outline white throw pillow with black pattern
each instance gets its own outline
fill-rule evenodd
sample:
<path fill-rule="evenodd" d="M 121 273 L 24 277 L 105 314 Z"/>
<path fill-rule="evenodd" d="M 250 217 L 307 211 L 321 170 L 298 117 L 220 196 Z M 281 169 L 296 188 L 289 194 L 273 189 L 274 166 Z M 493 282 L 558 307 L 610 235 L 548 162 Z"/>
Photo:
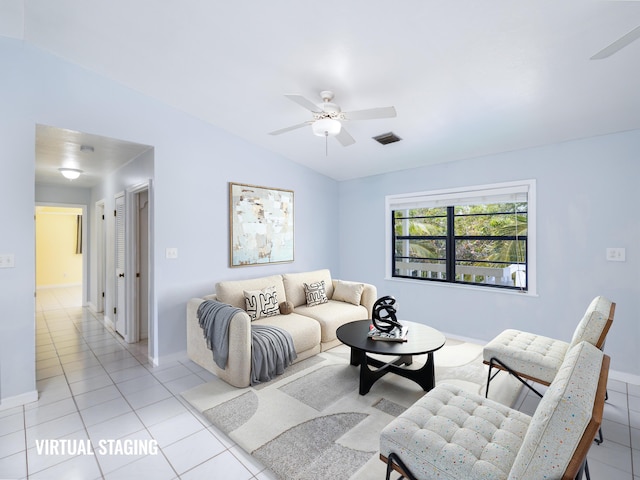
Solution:
<path fill-rule="evenodd" d="M 309 307 L 329 302 L 326 295 L 325 284 L 324 280 L 321 281 L 309 284 L 303 283 L 306 298 L 306 302 Z"/>
<path fill-rule="evenodd" d="M 275 285 L 261 290 L 248 291 L 244 291 L 246 310 L 253 321 L 259 318 L 272 316 L 280 314 L 279 305 Z"/>

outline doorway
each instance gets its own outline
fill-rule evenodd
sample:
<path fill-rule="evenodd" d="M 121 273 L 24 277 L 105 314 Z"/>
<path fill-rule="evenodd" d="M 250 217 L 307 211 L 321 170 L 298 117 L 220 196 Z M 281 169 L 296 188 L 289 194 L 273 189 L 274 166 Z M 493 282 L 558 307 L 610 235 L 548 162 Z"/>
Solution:
<path fill-rule="evenodd" d="M 87 286 L 86 223 L 86 206 L 71 204 L 53 204 L 37 203 L 34 218 L 35 223 L 36 267 L 35 277 L 36 289 L 36 304 L 47 308 L 79 306 L 85 306 L 87 298 Z"/>
<path fill-rule="evenodd" d="M 151 195 L 151 181 L 129 187 L 126 191 L 124 212 L 126 229 L 125 234 L 125 248 L 124 252 L 125 264 L 125 294 L 126 330 L 125 340 L 130 343 L 146 342 L 153 334 L 153 328 L 150 320 L 152 316 L 151 295 L 152 288 L 151 283 L 151 210 L 152 206 Z M 152 358 L 152 344 L 148 348 L 149 357 Z"/>

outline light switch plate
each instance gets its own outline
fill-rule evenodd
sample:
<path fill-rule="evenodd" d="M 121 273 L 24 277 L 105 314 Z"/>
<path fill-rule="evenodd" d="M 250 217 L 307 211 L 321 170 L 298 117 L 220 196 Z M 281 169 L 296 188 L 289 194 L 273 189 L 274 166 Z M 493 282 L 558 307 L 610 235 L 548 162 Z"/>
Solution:
<path fill-rule="evenodd" d="M 611 247 L 606 249 L 606 257 L 607 261 L 613 261 L 622 262 L 626 261 L 626 248 L 617 247 L 613 248 Z"/>
<path fill-rule="evenodd" d="M 169 259 L 174 259 L 178 258 L 178 249 L 176 248 L 166 248 L 166 258 Z"/>

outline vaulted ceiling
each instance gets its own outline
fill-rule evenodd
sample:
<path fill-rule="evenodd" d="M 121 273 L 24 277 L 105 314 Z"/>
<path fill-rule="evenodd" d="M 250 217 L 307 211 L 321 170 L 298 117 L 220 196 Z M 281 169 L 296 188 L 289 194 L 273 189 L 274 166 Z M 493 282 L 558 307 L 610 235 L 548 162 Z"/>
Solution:
<path fill-rule="evenodd" d="M 0 4 L 0 35 L 16 38 L 89 69 L 240 136 L 246 140 L 338 180 L 348 179 L 428 164 L 466 158 L 640 128 L 640 42 L 628 37 L 624 47 L 604 59 L 590 58 L 640 25 L 640 1 L 594 0 L 454 0 L 446 2 L 433 0 L 360 0 L 315 2 L 286 0 L 224 2 L 204 0 L 3 0 Z M 319 104 L 321 90 L 333 90 L 335 102 L 345 111 L 394 106 L 398 117 L 343 123 L 356 142 L 345 148 L 333 138 L 316 137 L 308 126 L 275 136 L 268 132 L 310 120 L 311 113 L 283 95 L 297 93 Z M 403 140 L 382 146 L 371 138 L 391 131 Z"/>

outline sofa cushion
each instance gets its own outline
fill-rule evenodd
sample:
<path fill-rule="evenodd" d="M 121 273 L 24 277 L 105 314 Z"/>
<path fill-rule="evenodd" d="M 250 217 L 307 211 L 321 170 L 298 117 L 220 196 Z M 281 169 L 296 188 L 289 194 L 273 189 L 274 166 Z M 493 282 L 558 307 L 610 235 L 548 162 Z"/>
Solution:
<path fill-rule="evenodd" d="M 551 385 L 540 402 L 532 418 L 521 448 L 510 472 L 510 478 L 537 480 L 543 477 L 541 473 L 559 472 L 558 478 L 564 473 L 591 419 L 604 355 L 599 349 L 587 342 L 583 342 L 571 348 Z"/>
<path fill-rule="evenodd" d="M 364 290 L 364 286 L 362 283 L 350 282 L 339 280 L 334 280 L 334 290 L 332 298 L 334 300 L 350 303 L 356 305 L 360 305 L 361 297 Z"/>
<path fill-rule="evenodd" d="M 314 319 L 321 327 L 321 338 L 322 344 L 336 340 L 336 332 L 337 328 L 346 323 L 352 321 L 366 319 L 368 316 L 366 307 L 353 305 L 348 303 L 332 300 L 330 300 L 326 303 L 310 307 L 303 305 L 295 308 L 295 312 Z"/>
<path fill-rule="evenodd" d="M 582 341 L 586 341 L 600 348 L 609 327 L 608 323 L 612 304 L 613 303 L 604 297 L 600 296 L 593 299 L 580 322 L 575 330 L 570 344 L 570 348 L 576 345 Z"/>
<path fill-rule="evenodd" d="M 303 286 L 305 293 L 306 301 L 306 305 L 310 307 L 322 304 L 327 303 L 328 299 L 326 295 L 325 286 L 325 282 L 323 281 L 308 284 L 303 282 Z"/>
<path fill-rule="evenodd" d="M 493 356 L 503 362 L 512 369 L 519 373 L 547 384 L 552 382 L 565 357 L 569 344 L 562 341 L 512 329 L 506 329 L 483 348 L 483 359 L 488 362 Z"/>
<path fill-rule="evenodd" d="M 294 312 L 288 315 L 279 315 L 266 318 L 261 318 L 254 321 L 252 324 L 276 326 L 282 328 L 291 334 L 293 341 L 296 353 L 300 353 L 316 347 L 320 344 L 321 332 L 320 323 L 311 318 L 300 315 Z"/>
<path fill-rule="evenodd" d="M 313 271 L 289 274 L 284 274 L 282 277 L 286 294 L 286 300 L 291 301 L 295 307 L 302 305 L 306 305 L 306 298 L 303 283 L 310 284 L 324 280 L 325 284 L 325 293 L 328 298 L 332 298 L 333 294 L 333 286 L 330 271 L 327 269 Z"/>
<path fill-rule="evenodd" d="M 382 430 L 380 437 L 380 453 L 386 457 L 393 452 L 399 455 L 412 473 L 418 478 L 433 478 L 453 480 L 466 479 L 500 480 L 506 478 L 525 436 L 531 417 L 525 414 L 479 395 L 465 390 L 459 386 L 443 383 L 424 396 Z"/>
<path fill-rule="evenodd" d="M 272 276 L 262 277 L 253 279 L 229 281 L 220 282 L 216 284 L 216 293 L 218 301 L 229 304 L 236 307 L 244 310 L 246 306 L 245 302 L 244 291 L 259 290 L 273 286 L 275 287 L 277 297 L 280 302 L 286 301 L 287 299 L 281 275 L 274 275 Z"/>
<path fill-rule="evenodd" d="M 267 317 L 280 314 L 279 304 L 276 291 L 275 286 L 273 286 L 258 290 L 244 291 L 246 311 L 253 320 L 263 317 Z"/>

